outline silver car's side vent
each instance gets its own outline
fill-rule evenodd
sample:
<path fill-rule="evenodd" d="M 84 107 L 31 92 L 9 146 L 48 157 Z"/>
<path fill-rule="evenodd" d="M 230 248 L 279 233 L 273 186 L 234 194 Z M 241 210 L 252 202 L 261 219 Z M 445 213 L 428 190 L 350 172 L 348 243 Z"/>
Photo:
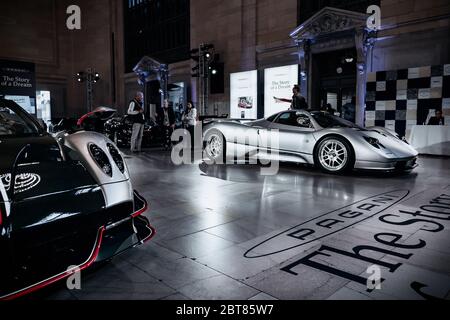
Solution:
<path fill-rule="evenodd" d="M 112 167 L 108 157 L 104 151 L 98 146 L 92 143 L 88 145 L 88 147 L 90 154 L 94 160 L 103 172 L 107 175 L 111 177 L 112 177 L 113 172 L 112 171 Z"/>
<path fill-rule="evenodd" d="M 107 145 L 109 152 L 113 159 L 119 170 L 123 173 L 125 172 L 125 166 L 124 161 L 122 157 L 116 147 L 110 143 L 107 144 Z"/>

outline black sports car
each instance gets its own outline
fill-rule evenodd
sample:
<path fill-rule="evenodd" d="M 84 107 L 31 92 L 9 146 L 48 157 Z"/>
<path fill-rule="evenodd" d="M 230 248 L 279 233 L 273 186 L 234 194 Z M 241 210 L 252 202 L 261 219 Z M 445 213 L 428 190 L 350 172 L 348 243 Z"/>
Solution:
<path fill-rule="evenodd" d="M 133 125 L 128 116 L 127 115 L 120 118 L 114 118 L 107 121 L 104 126 L 105 134 L 113 141 L 119 146 L 124 147 L 129 147 L 131 142 L 132 129 Z M 151 119 L 146 119 L 146 123 L 144 125 L 144 131 L 142 145 L 145 147 L 155 146 L 159 146 L 163 144 L 164 140 L 164 132 L 154 119 L 150 118 Z"/>
<path fill-rule="evenodd" d="M 62 132 L 53 137 L 46 133 L 38 122 L 12 101 L 0 99 L 0 300 L 20 297 L 66 277 L 95 263 L 107 260 L 127 249 L 143 243 L 151 238 L 154 232 L 147 219 L 141 215 L 147 208 L 147 203 L 132 187 L 126 164 L 113 142 L 97 132 L 78 131 L 72 134 Z"/>

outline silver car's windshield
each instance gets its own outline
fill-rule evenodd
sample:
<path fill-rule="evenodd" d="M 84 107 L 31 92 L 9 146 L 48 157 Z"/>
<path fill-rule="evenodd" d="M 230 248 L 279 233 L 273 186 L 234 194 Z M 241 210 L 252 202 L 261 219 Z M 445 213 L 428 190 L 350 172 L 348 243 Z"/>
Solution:
<path fill-rule="evenodd" d="M 312 113 L 312 116 L 319 125 L 323 128 L 353 128 L 362 130 L 366 130 L 365 129 L 351 122 L 341 118 L 326 113 L 320 112 L 314 112 L 316 113 Z"/>

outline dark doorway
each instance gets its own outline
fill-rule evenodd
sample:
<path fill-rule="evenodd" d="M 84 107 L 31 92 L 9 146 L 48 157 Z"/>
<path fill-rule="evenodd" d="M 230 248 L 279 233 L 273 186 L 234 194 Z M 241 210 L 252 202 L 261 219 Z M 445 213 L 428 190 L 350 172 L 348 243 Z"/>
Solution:
<path fill-rule="evenodd" d="M 146 83 L 146 96 L 147 106 L 145 110 L 146 110 L 146 118 L 152 117 L 153 115 L 151 110 L 150 105 L 154 105 L 156 109 L 155 111 L 161 108 L 161 94 L 160 89 L 161 91 L 160 82 L 157 80 L 153 80 Z"/>
<path fill-rule="evenodd" d="M 314 54 L 312 60 L 312 86 L 311 107 L 318 109 L 323 107 L 328 103 L 332 105 L 333 109 L 340 113 L 344 104 L 350 103 L 352 98 L 356 95 L 356 49 L 350 49 Z"/>

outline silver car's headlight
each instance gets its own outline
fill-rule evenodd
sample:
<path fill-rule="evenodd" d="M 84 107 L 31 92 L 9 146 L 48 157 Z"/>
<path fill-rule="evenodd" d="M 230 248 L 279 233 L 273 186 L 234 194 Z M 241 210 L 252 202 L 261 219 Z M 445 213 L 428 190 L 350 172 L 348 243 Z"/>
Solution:
<path fill-rule="evenodd" d="M 94 160 L 103 172 L 107 175 L 111 177 L 112 177 L 112 167 L 108 157 L 104 151 L 98 146 L 92 143 L 88 145 L 88 147 L 90 154 Z"/>

